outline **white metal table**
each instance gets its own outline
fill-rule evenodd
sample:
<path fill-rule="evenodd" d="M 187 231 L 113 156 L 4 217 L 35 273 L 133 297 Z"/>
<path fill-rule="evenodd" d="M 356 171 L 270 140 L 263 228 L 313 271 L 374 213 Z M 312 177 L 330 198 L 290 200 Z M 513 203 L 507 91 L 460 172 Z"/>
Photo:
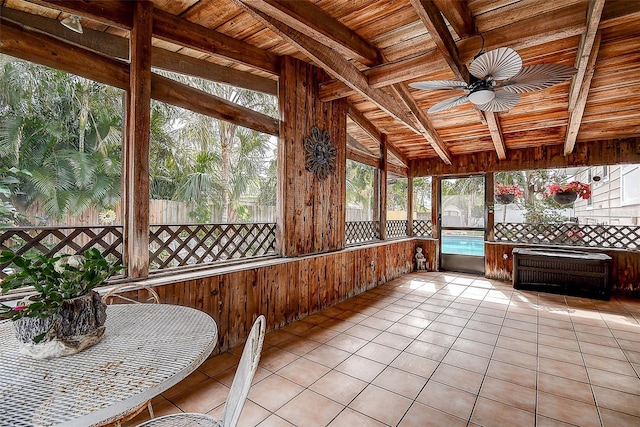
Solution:
<path fill-rule="evenodd" d="M 187 307 L 162 304 L 110 305 L 107 310 L 106 330 L 103 340 L 98 344 L 75 355 L 52 359 L 38 360 L 19 353 L 11 322 L 0 323 L 0 427 L 50 426 L 83 427 L 101 423 L 128 412 L 174 385 L 196 369 L 210 354 L 217 342 L 217 327 L 214 320 L 206 313 Z"/>

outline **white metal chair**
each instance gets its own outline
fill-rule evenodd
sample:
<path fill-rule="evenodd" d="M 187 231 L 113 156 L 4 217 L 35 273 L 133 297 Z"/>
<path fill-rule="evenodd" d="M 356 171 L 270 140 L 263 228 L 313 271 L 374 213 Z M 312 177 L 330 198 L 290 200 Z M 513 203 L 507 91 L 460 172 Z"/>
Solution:
<path fill-rule="evenodd" d="M 236 427 L 250 389 L 253 378 L 259 363 L 266 330 L 266 318 L 261 314 L 255 321 L 245 344 L 239 364 L 223 410 L 222 419 L 217 419 L 205 414 L 191 413 L 184 413 L 168 415 L 150 420 L 138 426 L 139 427 Z"/>
<path fill-rule="evenodd" d="M 137 284 L 121 284 L 111 288 L 102 296 L 102 300 L 108 305 L 110 305 L 116 300 L 120 300 L 120 303 L 154 303 L 158 304 L 160 300 L 159 296 L 155 290 L 150 286 Z M 142 289 L 146 290 L 149 297 L 142 301 L 133 299 L 126 296 L 126 292 L 131 291 L 142 290 Z"/>

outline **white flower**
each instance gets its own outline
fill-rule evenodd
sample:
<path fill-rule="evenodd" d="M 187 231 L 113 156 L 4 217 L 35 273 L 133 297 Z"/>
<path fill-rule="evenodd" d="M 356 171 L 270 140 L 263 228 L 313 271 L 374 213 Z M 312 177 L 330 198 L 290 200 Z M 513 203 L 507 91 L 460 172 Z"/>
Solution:
<path fill-rule="evenodd" d="M 76 268 L 82 267 L 83 263 L 83 256 L 79 255 L 75 255 L 71 256 L 66 256 L 62 258 L 55 262 L 54 266 L 54 270 L 59 273 L 63 274 L 66 268 L 66 265 Z"/>

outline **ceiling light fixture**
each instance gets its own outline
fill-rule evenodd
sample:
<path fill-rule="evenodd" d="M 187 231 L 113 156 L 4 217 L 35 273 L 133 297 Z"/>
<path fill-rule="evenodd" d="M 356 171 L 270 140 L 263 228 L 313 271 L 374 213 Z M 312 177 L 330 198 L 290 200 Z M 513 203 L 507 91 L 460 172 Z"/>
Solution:
<path fill-rule="evenodd" d="M 78 33 L 82 34 L 83 32 L 82 26 L 80 22 L 79 16 L 75 15 L 71 15 L 61 21 L 60 21 L 62 25 L 71 30 L 77 33 Z"/>
<path fill-rule="evenodd" d="M 489 102 L 495 98 L 495 91 L 487 89 L 482 89 L 473 92 L 468 95 L 469 101 L 476 105 L 481 105 L 485 104 Z"/>

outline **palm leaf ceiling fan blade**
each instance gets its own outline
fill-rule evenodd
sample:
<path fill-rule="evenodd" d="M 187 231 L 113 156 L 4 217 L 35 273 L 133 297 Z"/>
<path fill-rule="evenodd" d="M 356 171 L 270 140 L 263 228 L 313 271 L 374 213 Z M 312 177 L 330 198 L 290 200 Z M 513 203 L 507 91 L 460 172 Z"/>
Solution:
<path fill-rule="evenodd" d="M 434 113 L 446 110 L 462 104 L 468 101 L 468 95 L 465 95 L 453 97 L 446 99 L 435 104 L 430 108 L 429 107 L 428 113 Z"/>
<path fill-rule="evenodd" d="M 445 90 L 464 89 L 467 87 L 467 83 L 461 81 L 439 80 L 433 81 L 426 81 L 410 83 L 409 86 L 416 89 L 429 90 Z"/>
<path fill-rule="evenodd" d="M 478 108 L 483 111 L 494 112 L 502 112 L 507 111 L 515 106 L 519 102 L 520 96 L 518 93 L 509 92 L 501 91 L 496 91 L 495 96 L 492 100 L 484 104 L 479 105 Z"/>
<path fill-rule="evenodd" d="M 510 48 L 503 47 L 484 53 L 473 60 L 468 69 L 471 74 L 479 79 L 483 79 L 490 75 L 495 80 L 504 80 L 512 77 L 519 73 L 522 68 L 522 59 L 516 51 Z"/>
<path fill-rule="evenodd" d="M 576 72 L 575 68 L 558 64 L 538 64 L 536 65 L 524 67 L 518 74 L 509 79 L 502 82 L 498 86 L 509 92 L 516 93 L 522 93 L 531 92 L 544 89 L 560 83 L 572 77 Z"/>

